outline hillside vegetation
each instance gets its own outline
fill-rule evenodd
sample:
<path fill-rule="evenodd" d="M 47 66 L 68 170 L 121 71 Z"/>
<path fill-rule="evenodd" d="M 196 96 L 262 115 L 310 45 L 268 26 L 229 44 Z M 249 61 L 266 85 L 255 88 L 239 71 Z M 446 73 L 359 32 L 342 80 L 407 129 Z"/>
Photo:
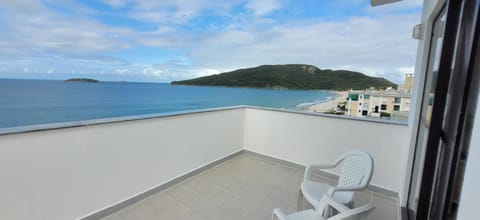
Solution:
<path fill-rule="evenodd" d="M 212 86 L 267 88 L 284 89 L 314 89 L 337 90 L 360 89 L 365 89 L 371 87 L 380 88 L 395 87 L 395 84 L 383 78 L 375 77 L 370 77 L 364 74 L 358 72 L 343 70 L 322 70 L 312 65 L 294 64 L 286 65 L 264 65 L 252 68 L 240 69 L 228 72 L 187 80 L 179 81 L 173 81 L 172 84 L 177 85 L 189 85 Z"/>
<path fill-rule="evenodd" d="M 72 79 L 63 80 L 66 82 L 83 82 L 94 83 L 99 82 L 98 80 L 86 78 L 70 78 Z"/>

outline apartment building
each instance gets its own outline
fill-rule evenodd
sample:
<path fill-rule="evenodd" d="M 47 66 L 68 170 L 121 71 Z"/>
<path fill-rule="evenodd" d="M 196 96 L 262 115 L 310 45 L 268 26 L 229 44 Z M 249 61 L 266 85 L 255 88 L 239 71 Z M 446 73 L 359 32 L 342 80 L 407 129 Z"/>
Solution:
<path fill-rule="evenodd" d="M 346 115 L 357 117 L 392 117 L 400 119 L 406 119 L 408 115 L 408 111 L 410 110 L 413 74 L 406 74 L 405 79 L 405 83 L 397 89 L 390 87 L 385 90 L 377 90 L 372 87 L 365 90 L 350 91 L 347 98 L 346 107 Z"/>

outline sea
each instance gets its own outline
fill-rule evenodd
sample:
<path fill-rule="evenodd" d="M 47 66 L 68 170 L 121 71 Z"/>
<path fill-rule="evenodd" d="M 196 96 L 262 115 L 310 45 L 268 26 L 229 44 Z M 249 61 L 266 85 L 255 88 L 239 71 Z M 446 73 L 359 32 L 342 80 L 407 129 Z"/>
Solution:
<path fill-rule="evenodd" d="M 64 122 L 80 121 L 94 119 L 99 119 L 160 113 L 166 113 L 242 105 L 246 105 L 293 110 L 312 104 L 329 100 L 336 95 L 328 91 L 312 90 L 285 90 L 215 87 L 171 85 L 167 83 L 108 82 L 91 83 L 79 82 L 68 82 L 51 80 L 0 79 L 0 128 L 4 128 Z"/>

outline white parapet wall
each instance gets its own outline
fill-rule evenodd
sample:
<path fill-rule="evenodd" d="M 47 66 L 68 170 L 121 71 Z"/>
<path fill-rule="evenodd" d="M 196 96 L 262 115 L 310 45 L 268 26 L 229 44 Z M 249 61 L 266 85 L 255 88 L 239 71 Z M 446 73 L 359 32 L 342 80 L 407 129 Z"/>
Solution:
<path fill-rule="evenodd" d="M 199 167 L 241 150 L 243 145 L 243 135 L 244 108 L 233 109 L 132 121 L 94 125 L 82 127 L 59 129 L 36 132 L 5 135 L 0 136 L 0 219 L 10 220 L 19 219 L 23 220 L 34 219 L 56 220 L 75 219 L 129 198 Z"/>
<path fill-rule="evenodd" d="M 343 153 L 350 150 L 364 150 L 371 154 L 375 162 L 375 170 L 370 184 L 401 194 L 404 187 L 404 174 L 407 163 L 409 144 L 409 131 L 407 126 L 400 124 L 350 119 L 331 116 L 322 116 L 307 114 L 289 113 L 273 110 L 267 110 L 248 108 L 245 113 L 244 149 L 302 165 L 314 163 L 327 163 L 332 162 Z M 337 174 L 336 170 L 331 173 Z"/>
<path fill-rule="evenodd" d="M 192 171 L 242 150 L 247 150 L 299 164 L 320 163 L 330 162 L 346 151 L 351 150 L 364 150 L 370 153 L 375 161 L 375 169 L 372 183 L 378 187 L 402 194 L 404 175 L 408 153 L 408 129 L 406 125 L 294 112 L 248 107 L 234 107 L 145 119 L 95 124 L 79 127 L 51 129 L 40 131 L 0 135 L 0 219 L 45 219 L 49 220 L 64 219 L 77 219 L 116 205 Z"/>

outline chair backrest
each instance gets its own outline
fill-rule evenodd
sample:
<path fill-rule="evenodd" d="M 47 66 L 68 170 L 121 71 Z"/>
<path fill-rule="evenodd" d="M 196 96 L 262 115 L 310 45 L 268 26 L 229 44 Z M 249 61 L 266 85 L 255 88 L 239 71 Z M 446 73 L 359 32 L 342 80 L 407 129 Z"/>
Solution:
<path fill-rule="evenodd" d="M 370 182 L 373 171 L 374 166 L 372 157 L 366 152 L 360 151 L 351 151 L 342 155 L 337 161 L 342 163 L 340 174 L 337 186 L 353 186 L 351 185 L 361 186 L 366 188 Z M 338 192 L 339 195 L 334 195 L 343 197 L 349 201 L 353 199 L 354 192 Z"/>

